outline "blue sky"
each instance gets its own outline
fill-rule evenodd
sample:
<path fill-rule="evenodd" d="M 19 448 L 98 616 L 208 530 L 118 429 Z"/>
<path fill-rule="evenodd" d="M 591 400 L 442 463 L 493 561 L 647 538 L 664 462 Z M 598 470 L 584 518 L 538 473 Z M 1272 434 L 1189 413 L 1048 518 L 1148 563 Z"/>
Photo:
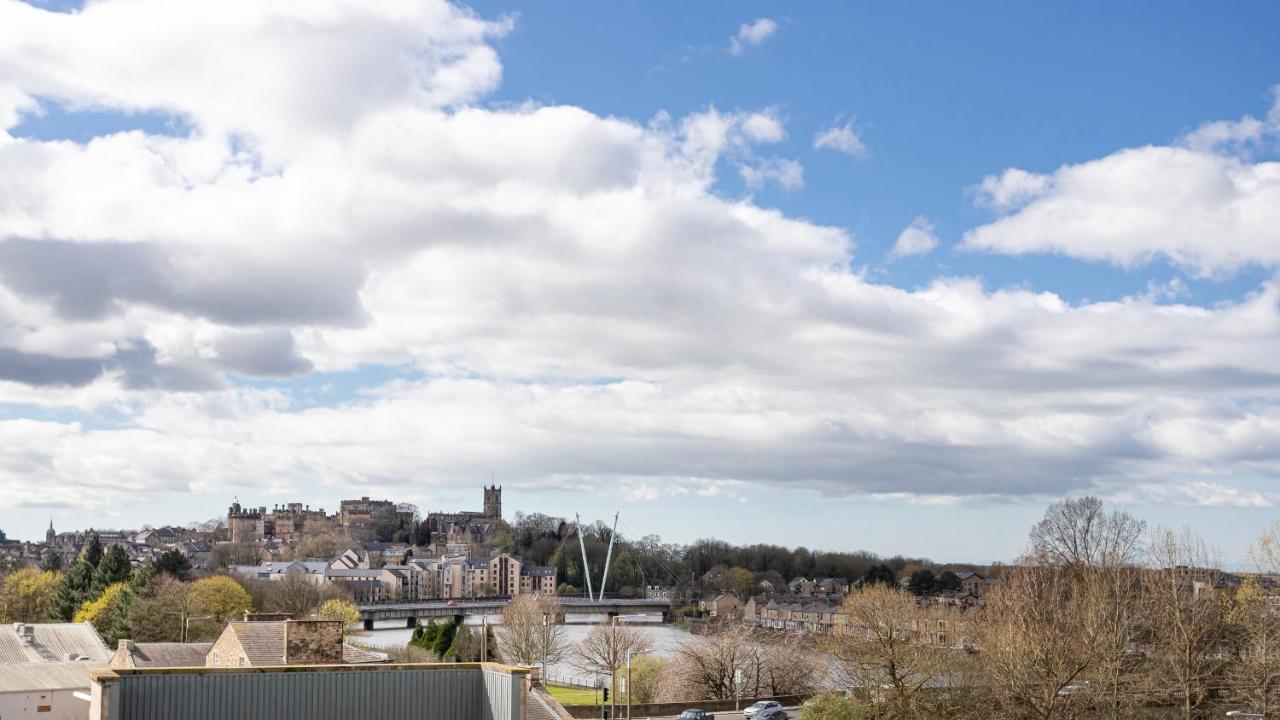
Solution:
<path fill-rule="evenodd" d="M 465 8 L 427 0 L 375 11 L 337 0 L 305 19 L 271 3 L 233 15 L 206 4 L 153 14 L 141 29 L 126 3 L 29 5 L 8 0 L 0 16 L 25 32 L 0 41 L 0 157 L 9 169 L 11 206 L 0 215 L 0 434 L 23 451 L 0 458 L 0 529 L 38 537 L 51 514 L 59 527 L 152 524 L 209 518 L 229 502 L 335 505 L 341 497 L 382 493 L 433 508 L 472 505 L 490 474 L 508 487 L 507 508 L 604 517 L 620 506 L 633 528 L 683 542 L 702 536 L 977 561 L 1011 558 L 1047 501 L 1092 492 L 1157 524 L 1191 524 L 1237 562 L 1280 505 L 1280 384 L 1266 360 L 1280 344 L 1272 285 L 1280 255 L 1275 218 L 1280 72 L 1275 4 L 1054 5 L 475 2 Z M 864 147 L 860 153 L 815 146 L 822 132 L 843 128 Z M 900 236 L 914 222 L 928 245 L 904 254 Z"/>

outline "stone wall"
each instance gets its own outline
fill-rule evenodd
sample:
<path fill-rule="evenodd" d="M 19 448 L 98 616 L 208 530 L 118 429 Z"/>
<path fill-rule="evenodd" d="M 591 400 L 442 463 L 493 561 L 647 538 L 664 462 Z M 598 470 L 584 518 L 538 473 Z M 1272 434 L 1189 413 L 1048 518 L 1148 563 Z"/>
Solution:
<path fill-rule="evenodd" d="M 286 657 L 289 665 L 338 664 L 343 663 L 343 622 L 334 620 L 290 620 L 285 623 L 286 633 Z"/>

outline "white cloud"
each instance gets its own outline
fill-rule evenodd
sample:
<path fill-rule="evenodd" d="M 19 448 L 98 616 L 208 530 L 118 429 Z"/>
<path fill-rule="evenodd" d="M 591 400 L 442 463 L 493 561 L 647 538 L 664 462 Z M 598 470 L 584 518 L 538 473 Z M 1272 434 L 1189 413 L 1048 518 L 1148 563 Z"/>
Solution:
<path fill-rule="evenodd" d="M 1237 123 L 1212 123 L 1189 135 L 1181 145 L 1126 149 L 1093 161 L 1064 166 L 1049 174 L 1036 174 L 1014 168 L 984 179 L 978 189 L 978 202 L 1003 213 L 997 220 L 965 233 L 962 248 L 1007 254 L 1054 253 L 1133 268 L 1162 258 L 1198 276 L 1223 276 L 1249 265 L 1280 267 L 1280 162 L 1255 162 L 1244 155 L 1224 152 L 1274 131 L 1249 118 Z M 1269 117 L 1280 118 L 1279 100 Z"/>
<path fill-rule="evenodd" d="M 778 158 L 771 158 L 752 164 L 746 163 L 739 165 L 739 173 L 746 186 L 751 189 L 759 189 L 771 182 L 778 184 L 783 190 L 794 191 L 803 187 L 803 167 L 794 160 Z"/>
<path fill-rule="evenodd" d="M 915 218 L 899 235 L 890 252 L 890 259 L 927 254 L 933 251 L 938 245 L 939 241 L 935 231 L 935 225 L 926 217 L 922 215 Z"/>
<path fill-rule="evenodd" d="M 506 27 L 433 2 L 192 5 L 193 22 L 159 5 L 104 0 L 57 19 L 30 7 L 0 6 L 0 96 L 70 105 L 177 115 L 194 130 L 183 138 L 121 132 L 82 143 L 0 138 L 0 402 L 42 406 L 39 418 L 0 420 L 0 501 L 5 507 L 54 501 L 88 507 L 154 493 L 277 486 L 417 488 L 471 483 L 489 473 L 536 488 L 570 479 L 582 490 L 628 488 L 638 498 L 675 479 L 691 493 L 740 491 L 760 484 L 858 496 L 939 499 L 1017 497 L 1157 484 L 1174 475 L 1215 481 L 1226 473 L 1280 476 L 1280 381 L 1271 362 L 1280 350 L 1280 289 L 1270 283 L 1243 300 L 1207 308 L 1172 304 L 1174 288 L 1118 301 L 1073 304 L 1051 293 L 988 289 L 972 278 L 941 278 L 909 292 L 855 274 L 850 233 L 712 193 L 718 167 L 764 182 L 801 183 L 800 165 L 754 153 L 785 135 L 776 111 L 706 111 L 643 125 L 570 107 L 478 107 L 502 68 L 486 42 Z M 363 391 L 335 394 L 286 383 L 269 391 L 231 384 L 227 374 L 287 378 L 310 372 L 351 374 L 307 384 L 365 384 Z M 1265 184 L 1267 167 L 1217 157 L 1234 181 L 1220 186 L 1245 198 Z M 263 72 L 192 66 L 206 36 L 218 52 L 255 58 Z M 1078 188 L 1068 167 L 1007 221 Z M 1115 178 L 1098 195 L 1135 191 Z M 389 76 L 370 81 L 368 69 L 387 63 Z M 1177 192 L 1180 175 L 1150 193 Z M 1197 161 L 1218 156 L 1165 148 Z M 133 66 L 184 69 L 137 74 Z"/>
<path fill-rule="evenodd" d="M 760 18 L 750 23 L 743 23 L 735 36 L 731 38 L 729 52 L 734 55 L 741 55 L 750 47 L 758 46 L 771 37 L 778 31 L 778 25 L 774 20 L 767 18 Z"/>
<path fill-rule="evenodd" d="M 742 121 L 742 126 L 744 134 L 753 141 L 760 143 L 777 143 L 784 139 L 786 135 L 783 122 L 779 118 L 775 108 L 768 111 L 748 114 Z"/>
<path fill-rule="evenodd" d="M 855 127 L 854 122 L 851 120 L 841 125 L 837 125 L 823 130 L 816 134 L 813 145 L 815 149 L 829 149 L 845 153 L 856 158 L 867 158 L 869 152 Z"/>

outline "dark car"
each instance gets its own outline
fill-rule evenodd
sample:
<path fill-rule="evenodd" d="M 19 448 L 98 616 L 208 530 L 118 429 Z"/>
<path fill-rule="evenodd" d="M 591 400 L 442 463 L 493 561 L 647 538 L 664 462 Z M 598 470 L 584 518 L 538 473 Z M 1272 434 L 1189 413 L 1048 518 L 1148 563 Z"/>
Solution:
<path fill-rule="evenodd" d="M 752 720 L 789 720 L 790 716 L 781 706 L 764 709 L 758 712 Z"/>
<path fill-rule="evenodd" d="M 714 715 L 706 712 L 700 709 L 687 709 L 679 715 L 679 720 L 714 720 Z"/>

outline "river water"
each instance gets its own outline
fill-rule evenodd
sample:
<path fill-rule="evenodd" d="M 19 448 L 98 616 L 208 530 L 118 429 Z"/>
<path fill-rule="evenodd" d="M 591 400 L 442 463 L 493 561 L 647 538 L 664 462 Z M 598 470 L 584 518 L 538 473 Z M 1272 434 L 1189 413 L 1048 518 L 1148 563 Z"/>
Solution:
<path fill-rule="evenodd" d="M 691 637 L 690 633 L 677 626 L 656 623 L 639 625 L 649 636 L 653 655 L 669 657 L 678 645 Z M 354 641 L 376 648 L 398 648 L 408 644 L 413 630 L 404 627 L 402 622 L 391 622 L 382 627 L 375 625 L 375 630 L 355 636 Z M 566 661 L 547 666 L 548 679 L 555 681 L 569 681 L 579 684 L 594 684 L 589 677 Z M 573 645 L 582 640 L 594 626 L 589 624 L 569 624 L 563 626 L 569 643 Z"/>

